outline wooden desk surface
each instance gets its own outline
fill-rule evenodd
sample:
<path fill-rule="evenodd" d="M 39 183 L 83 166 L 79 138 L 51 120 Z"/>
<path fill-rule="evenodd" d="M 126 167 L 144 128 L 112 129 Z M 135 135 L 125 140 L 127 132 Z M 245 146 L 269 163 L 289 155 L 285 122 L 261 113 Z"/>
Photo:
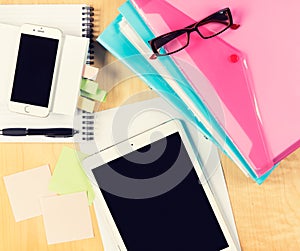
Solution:
<path fill-rule="evenodd" d="M 223 156 L 222 160 L 232 206 L 241 243 L 243 250 L 273 250 L 296 251 L 300 249 L 300 150 L 284 160 L 263 185 L 259 186 L 247 177 L 227 158 Z M 46 250 L 53 251 L 98 251 L 102 250 L 101 239 L 92 207 L 91 209 L 95 234 L 95 238 L 86 240 L 48 246 L 43 228 L 42 217 L 38 217 L 33 219 L 18 223 L 14 221 L 2 177 L 9 174 L 39 166 L 48 163 L 53 169 L 64 144 L 5 144 L 1 143 L 0 149 L 0 251 L 42 251 Z M 62 1 L 42 0 L 38 1 L 22 0 L 0 0 L 0 4 L 43 3 L 89 3 L 96 9 L 96 19 L 101 21 L 96 22 L 96 36 L 117 16 L 117 7 L 122 4 L 125 0 L 97 0 L 85 1 L 74 0 Z M 120 84 L 110 92 L 103 109 L 117 106 L 133 94 L 148 88 L 135 77 Z M 97 47 L 97 66 L 111 62 L 115 59 L 107 53 L 103 55 L 101 48 Z"/>

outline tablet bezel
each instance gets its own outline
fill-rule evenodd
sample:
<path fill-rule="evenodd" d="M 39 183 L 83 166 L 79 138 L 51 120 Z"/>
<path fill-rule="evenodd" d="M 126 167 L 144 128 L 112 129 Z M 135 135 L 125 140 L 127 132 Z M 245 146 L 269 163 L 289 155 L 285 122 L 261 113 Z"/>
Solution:
<path fill-rule="evenodd" d="M 120 250 L 121 251 L 127 251 L 127 250 L 122 237 L 119 232 L 116 224 L 112 216 L 95 178 L 93 174 L 92 170 L 100 166 L 141 148 L 161 139 L 178 132 L 187 152 L 199 179 L 201 180 L 203 188 L 224 235 L 229 247 L 228 247 L 219 251 L 236 251 L 237 249 L 231 236 L 227 226 L 215 200 L 207 182 L 202 180 L 204 176 L 199 162 L 190 143 L 187 135 L 184 130 L 182 123 L 178 120 L 174 119 L 161 124 L 156 127 L 139 134 L 108 148 L 86 158 L 82 163 L 85 171 L 90 179 L 92 181 L 96 196 L 98 196 L 106 220 L 111 228 L 110 230 Z M 157 136 L 153 140 L 153 135 Z M 122 149 L 122 153 L 118 150 Z M 201 243 L 199 243 L 199 244 L 201 248 Z"/>

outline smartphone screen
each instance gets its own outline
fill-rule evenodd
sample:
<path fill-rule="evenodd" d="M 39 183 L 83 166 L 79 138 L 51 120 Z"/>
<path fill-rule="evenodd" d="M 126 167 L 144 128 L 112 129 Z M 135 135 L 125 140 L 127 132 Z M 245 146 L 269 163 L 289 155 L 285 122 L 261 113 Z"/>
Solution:
<path fill-rule="evenodd" d="M 10 101 L 44 107 L 48 107 L 54 71 L 58 48 L 59 40 L 57 39 L 41 37 L 27 34 L 21 34 L 19 49 L 13 85 L 11 97 Z"/>
<path fill-rule="evenodd" d="M 92 171 L 127 249 L 131 251 L 142 251 L 190 250 L 221 251 L 229 246 L 202 185 L 199 182 L 199 178 L 178 132 L 166 137 L 167 143 L 165 147 L 165 138 L 151 144 L 152 151 L 148 151 L 150 147 L 149 145 L 142 148 L 94 169 Z M 112 169 L 115 172 L 122 175 L 128 179 L 134 179 L 138 183 L 146 180 L 150 181 L 161 190 L 163 187 L 157 185 L 157 181 L 163 179 L 168 171 L 171 174 L 170 179 L 176 177 L 180 172 L 187 173 L 181 177 L 182 181 L 180 182 L 170 190 L 157 196 L 143 199 L 137 199 L 120 197 L 107 191 L 102 188 L 101 184 L 108 182 L 110 187 L 113 184 L 111 179 L 108 179 L 106 174 L 108 169 Z M 156 148 L 157 150 L 164 149 L 163 153 L 157 160 L 152 161 L 153 156 L 147 152 L 153 152 Z M 114 185 L 124 190 L 120 182 Z M 141 158 L 139 154 L 143 153 L 143 163 L 140 163 Z M 143 193 L 147 194 L 147 186 L 145 185 Z M 167 184 L 168 181 L 161 184 Z"/>

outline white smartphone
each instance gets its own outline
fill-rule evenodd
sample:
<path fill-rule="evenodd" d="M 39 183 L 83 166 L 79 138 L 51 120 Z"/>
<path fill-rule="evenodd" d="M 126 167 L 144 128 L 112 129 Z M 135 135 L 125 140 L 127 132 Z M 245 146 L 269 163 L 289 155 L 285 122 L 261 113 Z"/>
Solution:
<path fill-rule="evenodd" d="M 18 51 L 15 57 L 15 62 L 13 71 L 14 73 L 11 80 L 11 91 L 9 103 L 9 109 L 12 111 L 35 116 L 44 117 L 48 116 L 51 108 L 57 74 L 61 47 L 62 33 L 59 29 L 29 24 L 23 24 L 20 29 L 20 33 Z"/>
<path fill-rule="evenodd" d="M 110 232 L 120 251 L 137 251 L 194 250 L 233 251 L 237 250 L 232 238 L 202 171 L 201 167 L 181 123 L 177 120 L 172 120 L 106 149 L 85 159 L 83 163 L 83 167 L 93 184 L 102 212 L 97 212 L 104 216 L 106 221 L 110 227 Z"/>

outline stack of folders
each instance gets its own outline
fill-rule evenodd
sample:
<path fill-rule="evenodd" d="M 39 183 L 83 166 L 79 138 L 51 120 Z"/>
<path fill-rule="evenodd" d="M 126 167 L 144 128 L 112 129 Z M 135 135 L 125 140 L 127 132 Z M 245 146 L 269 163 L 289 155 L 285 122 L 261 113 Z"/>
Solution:
<path fill-rule="evenodd" d="M 282 159 L 299 147 L 300 130 L 295 116 L 285 111 L 292 111 L 295 104 L 299 104 L 299 85 L 294 81 L 287 83 L 282 79 L 283 71 L 271 71 L 278 68 L 278 64 L 285 64 L 286 60 L 282 62 L 274 61 L 267 63 L 268 59 L 261 59 L 262 55 L 273 55 L 274 48 L 279 50 L 280 42 L 270 46 L 260 46 L 245 39 L 257 32 L 258 16 L 265 12 L 265 8 L 255 11 L 254 3 L 243 0 L 234 0 L 227 6 L 227 1 L 220 0 L 211 2 L 203 0 L 193 0 L 186 4 L 182 1 L 174 0 L 129 0 L 119 8 L 120 15 L 104 30 L 97 40 L 115 56 L 120 59 L 154 90 L 166 99 L 227 155 L 231 158 L 244 173 L 260 184 L 266 179 Z M 179 52 L 166 56 L 150 57 L 154 54 L 148 41 L 163 34 L 187 27 L 221 9 L 229 6 L 233 17 L 233 21 L 241 25 L 237 30 L 229 29 L 219 35 L 209 39 L 203 39 L 195 32 L 190 34 L 189 45 Z M 273 105 L 284 118 L 284 121 L 278 121 L 278 114 L 271 109 Z M 277 37 L 276 32 L 271 30 L 265 40 Z M 280 93 L 289 99 L 286 103 L 279 102 Z M 289 80 L 297 80 L 297 71 L 292 67 L 294 78 Z M 185 45 L 179 39 L 174 41 L 181 47 Z M 285 90 L 285 85 L 292 90 Z M 244 5 L 250 7 L 241 9 Z M 260 61 L 265 61 L 264 67 Z M 278 98 L 273 100 L 272 95 Z M 268 73 L 273 72 L 271 77 Z M 296 61 L 293 55 L 292 60 Z"/>

